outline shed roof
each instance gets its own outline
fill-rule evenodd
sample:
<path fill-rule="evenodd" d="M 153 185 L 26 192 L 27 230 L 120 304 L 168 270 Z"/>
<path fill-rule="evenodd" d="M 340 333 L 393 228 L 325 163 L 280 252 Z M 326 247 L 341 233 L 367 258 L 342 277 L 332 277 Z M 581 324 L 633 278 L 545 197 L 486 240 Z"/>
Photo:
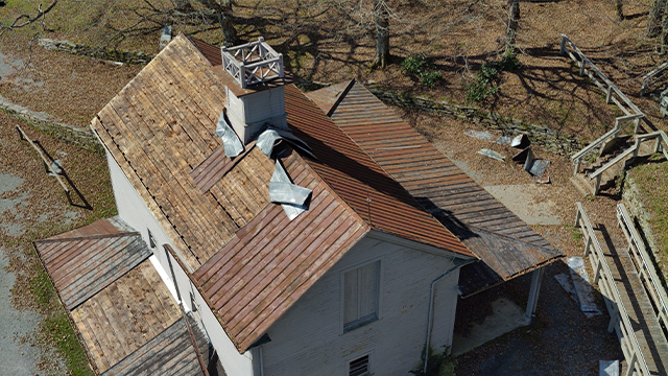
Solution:
<path fill-rule="evenodd" d="M 176 246 L 175 252 L 239 351 L 244 351 L 256 340 L 331 266 L 367 232 L 375 230 L 437 248 L 462 258 L 476 257 L 452 233 L 422 207 L 309 99 L 291 84 L 285 87 L 288 122 L 293 132 L 310 146 L 317 159 L 303 157 L 292 151 L 281 160 L 294 183 L 314 189 L 309 210 L 290 223 L 277 205 L 268 203 L 267 186 L 275 163 L 256 148 L 232 162 L 220 152 L 221 140 L 215 134 L 215 125 L 225 103 L 225 93 L 209 45 L 180 35 L 176 38 L 93 119 L 92 127 Z"/>
<path fill-rule="evenodd" d="M 465 297 L 483 289 L 536 269 L 563 256 L 523 221 L 478 184 L 364 87 L 353 80 L 345 85 L 341 84 L 306 94 L 325 110 L 329 112 L 333 121 L 376 162 L 393 178 L 399 182 L 424 208 L 433 214 L 461 240 L 482 261 L 464 266 L 461 271 L 460 288 Z"/>
<path fill-rule="evenodd" d="M 136 232 L 128 232 L 129 227 L 117 218 L 97 220 L 92 224 L 64 234 L 35 242 L 35 247 L 58 293 L 62 300 L 91 361 L 98 374 L 103 376 L 122 375 L 157 374 L 171 376 L 203 375 L 191 337 L 180 309 L 148 259 L 152 253 Z M 194 333 L 198 348 L 206 351 L 208 342 L 203 333 L 194 325 Z"/>

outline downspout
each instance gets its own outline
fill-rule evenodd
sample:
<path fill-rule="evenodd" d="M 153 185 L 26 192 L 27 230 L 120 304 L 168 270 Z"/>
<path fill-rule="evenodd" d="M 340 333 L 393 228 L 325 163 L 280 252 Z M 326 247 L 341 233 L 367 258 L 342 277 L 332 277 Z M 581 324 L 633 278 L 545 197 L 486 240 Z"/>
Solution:
<path fill-rule="evenodd" d="M 258 376 L 264 376 L 263 367 L 263 357 L 262 346 L 259 346 L 259 359 L 260 375 Z"/>
<path fill-rule="evenodd" d="M 449 270 L 445 273 L 431 282 L 430 289 L 429 309 L 428 314 L 428 319 L 427 334 L 425 348 L 425 357 L 423 371 L 426 375 L 429 353 L 429 346 L 431 334 L 433 309 L 434 299 L 434 290 L 435 284 L 442 280 L 454 271 L 463 266 L 472 262 L 477 261 L 476 259 L 469 261 L 456 265 Z M 455 263 L 454 258 L 452 263 Z"/>

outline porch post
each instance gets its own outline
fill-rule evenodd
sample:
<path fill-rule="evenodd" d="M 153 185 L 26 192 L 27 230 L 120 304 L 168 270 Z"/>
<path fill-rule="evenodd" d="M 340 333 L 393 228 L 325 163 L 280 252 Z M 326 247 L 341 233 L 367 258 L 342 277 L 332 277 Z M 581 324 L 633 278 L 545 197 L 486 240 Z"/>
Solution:
<path fill-rule="evenodd" d="M 535 319 L 535 314 L 543 275 L 544 271 L 544 266 L 532 272 L 532 278 L 529 296 L 526 311 L 524 316 L 524 320 L 527 325 L 532 324 Z"/>

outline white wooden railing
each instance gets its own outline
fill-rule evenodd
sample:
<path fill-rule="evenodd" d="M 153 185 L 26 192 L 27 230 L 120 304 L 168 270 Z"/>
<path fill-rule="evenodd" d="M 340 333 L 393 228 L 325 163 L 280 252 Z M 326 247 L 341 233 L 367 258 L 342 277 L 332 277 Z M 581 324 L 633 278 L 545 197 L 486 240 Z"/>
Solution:
<path fill-rule="evenodd" d="M 654 149 L 654 153 L 662 152 L 668 161 L 668 135 L 662 131 L 657 131 L 651 133 L 635 136 L 635 143 L 625 151 L 596 170 L 589 175 L 589 180 L 595 180 L 594 187 L 594 194 L 598 194 L 600 187 L 602 174 L 607 170 L 616 164 L 628 158 L 628 156 L 632 154 L 631 159 L 635 159 L 637 157 L 641 144 L 648 141 L 657 140 Z"/>
<path fill-rule="evenodd" d="M 583 159 L 588 153 L 592 152 L 606 141 L 617 136 L 628 124 L 634 123 L 634 134 L 637 130 L 638 125 L 637 123 L 644 115 L 633 114 L 633 115 L 624 116 L 616 118 L 615 125 L 612 129 L 595 141 L 589 144 L 589 145 L 570 157 L 575 166 L 574 171 L 574 176 L 578 173 Z"/>
<path fill-rule="evenodd" d="M 650 72 L 642 78 L 642 83 L 640 92 L 640 96 L 644 95 L 647 88 L 651 85 L 661 79 L 659 78 L 653 79 L 668 67 L 668 62 L 661 64 L 661 65 Z"/>
<path fill-rule="evenodd" d="M 236 80 L 243 89 L 255 84 L 272 80 L 278 78 L 284 78 L 284 74 L 283 55 L 278 53 L 260 37 L 257 41 L 252 42 L 242 45 L 231 47 L 222 47 L 221 51 L 224 69 Z"/>
<path fill-rule="evenodd" d="M 650 257 L 638 232 L 624 204 L 621 203 L 617 205 L 617 216 L 620 228 L 623 230 L 629 246 L 629 252 L 646 291 L 652 302 L 652 306 L 662 329 L 663 336 L 668 342 L 668 297 Z"/>
<path fill-rule="evenodd" d="M 580 67 L 580 76 L 586 74 L 602 91 L 606 93 L 606 103 L 610 103 L 611 100 L 618 106 L 625 115 L 645 115 L 628 98 L 625 94 L 624 94 L 593 64 L 566 35 L 561 34 L 562 39 L 560 46 L 560 51 L 561 55 L 567 55 Z"/>
<path fill-rule="evenodd" d="M 621 297 L 612 273 L 588 217 L 582 204 L 577 202 L 575 226 L 580 228 L 583 234 L 585 242 L 585 257 L 589 256 L 590 262 L 595 271 L 593 284 L 598 284 L 601 293 L 604 297 L 606 306 L 611 318 L 608 328 L 609 332 L 615 331 L 620 341 L 623 353 L 627 363 L 627 369 L 626 376 L 638 375 L 645 376 L 650 376 L 647 364 L 636 337 L 627 312 L 622 302 Z"/>
<path fill-rule="evenodd" d="M 565 35 L 561 33 L 560 54 L 569 56 L 577 65 L 580 69 L 580 76 L 587 75 L 606 95 L 606 103 L 614 102 L 625 115 L 617 118 L 616 117 L 615 126 L 611 130 L 589 145 L 571 157 L 572 160 L 575 165 L 574 174 L 578 173 L 583 158 L 589 153 L 609 139 L 616 137 L 623 128 L 630 122 L 634 123 L 633 135 L 638 132 L 639 125 L 641 120 L 645 119 L 644 113 L 613 83 L 609 80 L 591 60 Z"/>

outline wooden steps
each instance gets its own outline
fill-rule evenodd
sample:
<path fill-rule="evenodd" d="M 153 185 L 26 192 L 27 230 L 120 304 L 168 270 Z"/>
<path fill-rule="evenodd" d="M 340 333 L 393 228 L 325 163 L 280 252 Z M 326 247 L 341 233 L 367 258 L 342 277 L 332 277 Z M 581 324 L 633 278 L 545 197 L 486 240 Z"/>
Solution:
<path fill-rule="evenodd" d="M 628 314 L 645 360 L 651 375 L 666 375 L 668 363 L 668 343 L 664 337 L 657 317 L 651 305 L 650 300 L 644 288 L 630 256 L 623 246 L 614 245 L 612 249 L 603 241 L 601 246 L 614 277 L 623 304 Z"/>
<path fill-rule="evenodd" d="M 589 179 L 589 176 L 625 151 L 634 146 L 634 142 L 626 142 L 621 148 L 615 149 L 612 153 L 608 153 L 599 157 L 593 164 L 587 166 L 583 166 L 570 180 L 575 187 L 585 195 L 591 194 L 596 195 L 595 182 Z M 599 191 L 610 187 L 614 185 L 617 175 L 621 172 L 626 169 L 628 161 L 633 158 L 633 153 L 631 153 L 601 173 L 601 179 Z M 654 150 L 653 143 L 640 143 L 637 155 L 643 157 L 651 155 Z"/>

